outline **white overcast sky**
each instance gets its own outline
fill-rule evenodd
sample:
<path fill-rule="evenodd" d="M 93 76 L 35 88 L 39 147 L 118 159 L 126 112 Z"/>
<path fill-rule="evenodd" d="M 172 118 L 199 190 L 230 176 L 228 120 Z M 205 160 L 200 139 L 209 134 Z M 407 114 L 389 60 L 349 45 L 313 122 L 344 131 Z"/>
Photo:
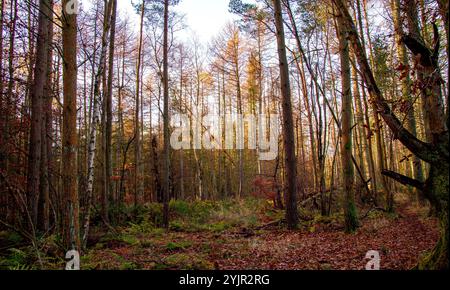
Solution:
<path fill-rule="evenodd" d="M 238 17 L 228 12 L 228 6 L 229 0 L 181 0 L 175 9 L 179 12 L 185 15 L 185 21 L 188 28 L 187 30 L 178 32 L 178 37 L 183 38 L 189 38 L 192 32 L 196 34 L 201 42 L 206 45 L 208 41 L 219 33 L 226 23 Z M 133 10 L 131 3 L 132 0 L 119 0 L 119 10 L 122 15 L 129 15 L 131 19 L 137 19 L 137 16 Z M 135 4 L 140 0 L 133 0 Z"/>

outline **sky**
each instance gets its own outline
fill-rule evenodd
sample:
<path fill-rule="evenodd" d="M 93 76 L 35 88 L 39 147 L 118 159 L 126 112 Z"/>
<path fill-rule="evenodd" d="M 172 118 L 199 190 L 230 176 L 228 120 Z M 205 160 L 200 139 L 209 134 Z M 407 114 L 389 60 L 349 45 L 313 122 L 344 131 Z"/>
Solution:
<path fill-rule="evenodd" d="M 187 35 L 192 35 L 192 32 L 197 35 L 200 41 L 205 45 L 210 41 L 210 39 L 217 35 L 225 25 L 227 23 L 237 18 L 237 16 L 228 12 L 228 6 L 229 0 L 181 0 L 179 4 L 175 7 L 175 11 L 185 15 L 185 22 L 188 27 L 186 31 L 180 31 L 178 36 L 182 38 Z M 123 14 L 133 15 L 132 19 L 137 19 L 137 16 L 133 10 L 131 3 L 131 0 L 119 0 L 119 11 Z M 132 1 L 137 2 L 137 0 Z"/>

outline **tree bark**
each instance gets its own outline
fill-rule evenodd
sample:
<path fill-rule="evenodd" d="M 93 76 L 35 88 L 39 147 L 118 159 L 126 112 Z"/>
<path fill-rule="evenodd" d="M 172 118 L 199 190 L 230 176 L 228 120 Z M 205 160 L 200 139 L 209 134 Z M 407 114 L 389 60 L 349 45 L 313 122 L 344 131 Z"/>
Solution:
<path fill-rule="evenodd" d="M 345 199 L 344 206 L 345 228 L 346 232 L 354 232 L 358 226 L 357 212 L 355 203 L 354 188 L 354 168 L 352 158 L 352 119 L 353 121 L 352 106 L 351 77 L 350 70 L 350 58 L 347 28 L 341 14 L 338 11 L 337 20 L 337 33 L 339 41 L 339 50 L 341 66 L 342 96 L 342 109 L 341 132 L 341 155 L 343 170 L 343 175 Z"/>
<path fill-rule="evenodd" d="M 393 0 L 392 11 L 395 28 L 398 60 L 403 69 L 402 73 L 406 73 L 406 75 L 401 82 L 402 99 L 408 102 L 407 121 L 407 128 L 413 135 L 417 137 L 416 121 L 414 111 L 414 103 L 412 98 L 411 85 L 411 80 L 409 72 L 409 65 L 406 48 L 401 39 L 404 34 L 402 26 L 400 0 Z M 412 165 L 414 179 L 420 181 L 424 181 L 424 177 L 421 160 L 414 155 L 410 162 L 410 166 Z M 417 191 L 417 196 L 419 200 L 424 200 L 421 191 Z"/>
<path fill-rule="evenodd" d="M 145 0 L 143 0 L 141 4 L 141 11 L 138 50 L 136 69 L 136 81 L 135 104 L 136 104 L 135 111 L 135 207 L 139 204 L 143 194 L 143 189 L 141 163 L 141 146 L 140 111 L 140 94 L 141 78 L 140 80 L 141 72 L 142 53 L 143 39 L 143 28 L 145 12 Z"/>
<path fill-rule="evenodd" d="M 77 16 L 70 8 L 71 0 L 62 0 L 63 10 L 62 34 L 63 46 L 63 87 L 64 100 L 63 117 L 62 151 L 62 178 L 63 192 L 65 196 L 65 203 L 62 215 L 65 216 L 65 220 L 63 230 L 64 244 L 67 249 L 71 249 L 80 250 L 79 223 L 79 205 L 77 185 L 77 158 L 76 154 L 77 150 L 77 119 L 76 121 L 77 110 Z"/>
<path fill-rule="evenodd" d="M 289 229 L 295 229 L 298 224 L 297 199 L 297 178 L 296 165 L 295 142 L 293 116 L 290 84 L 288 63 L 286 53 L 286 47 L 284 35 L 284 25 L 280 0 L 273 0 L 274 8 L 274 15 L 276 28 L 280 75 L 282 99 L 283 129 L 283 133 L 285 162 L 285 187 L 286 219 Z"/>
<path fill-rule="evenodd" d="M 3 81 L 4 81 L 3 74 L 3 49 L 0 50 L 0 110 L 2 123 L 1 128 L 4 132 L 4 120 L 7 113 L 3 111 L 5 106 L 3 95 L 4 86 Z M 4 138 L 4 133 L 2 133 L 2 138 L 0 142 L 0 170 L 5 170 L 5 164 L 7 151 L 6 148 L 7 145 Z M 0 3 L 1 7 L 0 8 L 0 31 L 3 32 L 4 20 L 5 4 L 5 0 L 1 0 Z M 0 47 L 3 48 L 3 44 L 4 40 L 3 33 L 0 33 Z"/>
<path fill-rule="evenodd" d="M 171 170 L 170 165 L 170 137 L 169 126 L 170 122 L 169 109 L 169 84 L 168 61 L 168 42 L 169 8 L 169 0 L 164 0 L 164 28 L 163 51 L 163 76 L 164 110 L 164 116 L 163 120 L 164 124 L 164 164 L 165 172 L 164 185 L 163 208 L 163 222 L 164 228 L 169 229 L 169 204 L 170 182 L 170 174 Z"/>
<path fill-rule="evenodd" d="M 107 39 L 109 35 L 111 15 L 112 0 L 110 0 L 106 3 L 105 10 L 104 25 L 102 39 L 99 67 L 96 74 L 95 79 L 93 99 L 93 109 L 89 140 L 88 152 L 87 175 L 86 206 L 86 213 L 84 219 L 82 244 L 83 248 L 86 248 L 89 233 L 90 221 L 94 181 L 94 173 L 95 167 L 94 162 L 96 154 L 97 138 L 97 130 L 99 125 L 100 95 L 101 94 L 100 90 L 101 78 L 105 71 L 106 65 L 107 43 Z M 104 199 L 101 203 L 104 204 Z"/>
<path fill-rule="evenodd" d="M 41 162 L 43 115 L 43 104 L 45 88 L 47 76 L 49 41 L 48 36 L 50 9 L 50 4 L 48 0 L 40 0 L 39 5 L 39 18 L 37 44 L 36 59 L 34 71 L 34 76 L 33 87 L 31 91 L 31 122 L 28 165 L 27 185 L 28 203 L 30 213 L 32 217 L 32 226 L 36 229 L 38 221 L 39 198 L 40 196 L 40 176 Z"/>
<path fill-rule="evenodd" d="M 108 199 L 112 196 L 113 192 L 113 188 L 111 180 L 112 174 L 112 156 L 111 152 L 112 144 L 112 104 L 113 86 L 114 68 L 115 46 L 116 25 L 117 11 L 117 0 L 112 0 L 112 7 L 110 25 L 110 35 L 108 72 L 107 89 L 105 96 L 106 126 L 104 134 L 105 134 L 105 169 L 106 173 L 105 186 L 106 193 L 103 202 L 103 212 L 104 218 L 107 222 L 109 220 L 108 209 Z"/>
<path fill-rule="evenodd" d="M 425 197 L 436 207 L 440 222 L 441 234 L 438 242 L 433 251 L 419 262 L 418 268 L 429 269 L 448 269 L 448 229 L 449 172 L 449 133 L 445 121 L 439 118 L 440 114 L 432 118 L 437 124 L 433 124 L 433 143 L 426 143 L 419 140 L 403 127 L 386 102 L 376 82 L 361 43 L 353 21 L 345 5 L 343 0 L 333 0 L 341 13 L 344 22 L 349 32 L 349 37 L 358 60 L 360 70 L 373 102 L 378 111 L 391 130 L 394 136 L 400 140 L 410 151 L 424 161 L 430 163 L 430 171 L 423 190 Z M 419 61 L 425 72 L 428 72 L 429 81 L 425 89 L 430 91 L 429 95 L 430 101 L 436 105 L 433 109 L 438 111 L 442 110 L 439 101 L 440 97 L 438 93 L 441 85 L 437 61 L 438 44 L 434 50 L 424 49 L 424 45 L 410 37 L 401 39 Z"/>
<path fill-rule="evenodd" d="M 49 0 L 49 6 L 50 12 L 48 24 L 48 38 L 49 46 L 47 52 L 47 59 L 46 80 L 44 90 L 44 98 L 42 104 L 43 108 L 41 132 L 41 137 L 42 141 L 41 152 L 40 185 L 41 205 L 41 223 L 40 227 L 46 232 L 49 230 L 50 216 L 50 189 L 52 154 L 52 137 L 53 132 L 52 127 L 53 126 L 52 119 L 53 84 L 52 80 L 53 74 L 52 70 L 53 68 L 53 49 L 52 45 L 53 37 L 53 17 L 52 13 L 53 7 L 53 0 Z"/>

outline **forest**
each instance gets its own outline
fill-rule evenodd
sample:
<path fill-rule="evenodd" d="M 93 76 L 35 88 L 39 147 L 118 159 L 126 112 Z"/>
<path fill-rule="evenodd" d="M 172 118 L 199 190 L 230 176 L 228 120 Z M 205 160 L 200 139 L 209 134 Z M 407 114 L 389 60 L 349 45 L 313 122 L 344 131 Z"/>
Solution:
<path fill-rule="evenodd" d="M 363 270 L 448 270 L 449 132 L 449 0 L 14 0 L 0 0 L 0 270 Z M 221 4 L 228 21 L 206 41 L 189 26 L 189 17 L 206 18 L 209 7 Z M 200 11 L 183 8 L 195 3 Z"/>

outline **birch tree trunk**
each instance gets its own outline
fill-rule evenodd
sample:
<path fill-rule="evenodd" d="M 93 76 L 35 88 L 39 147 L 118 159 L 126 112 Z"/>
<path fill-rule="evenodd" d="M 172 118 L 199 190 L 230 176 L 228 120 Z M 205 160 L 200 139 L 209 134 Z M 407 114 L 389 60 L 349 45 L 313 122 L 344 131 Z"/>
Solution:
<path fill-rule="evenodd" d="M 83 248 L 86 248 L 87 241 L 89 233 L 90 219 L 93 193 L 94 175 L 94 168 L 95 170 L 94 162 L 96 153 L 97 137 L 97 132 L 100 116 L 99 112 L 100 100 L 100 90 L 101 78 L 106 68 L 107 40 L 109 33 L 111 21 L 110 22 L 111 9 L 113 0 L 109 0 L 105 8 L 105 21 L 103 31 L 101 49 L 99 68 L 95 77 L 93 100 L 93 109 L 89 140 L 87 167 L 88 172 L 87 175 L 86 210 L 83 227 L 83 231 L 82 244 Z"/>

